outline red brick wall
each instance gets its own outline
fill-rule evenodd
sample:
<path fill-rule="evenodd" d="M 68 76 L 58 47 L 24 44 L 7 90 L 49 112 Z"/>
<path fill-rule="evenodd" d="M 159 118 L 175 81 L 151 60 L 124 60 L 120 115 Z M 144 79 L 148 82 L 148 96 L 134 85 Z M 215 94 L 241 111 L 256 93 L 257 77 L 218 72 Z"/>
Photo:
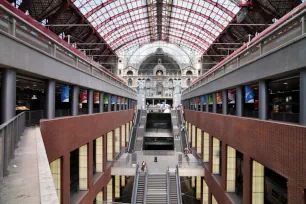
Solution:
<path fill-rule="evenodd" d="M 229 145 L 244 154 L 244 175 L 243 204 L 249 204 L 251 197 L 251 179 L 251 159 L 253 159 L 279 174 L 288 179 L 288 200 L 289 204 L 299 204 L 304 203 L 304 188 L 306 188 L 306 127 L 297 125 L 284 123 L 273 121 L 264 121 L 256 119 L 247 118 L 218 114 L 204 112 L 185 110 L 185 119 L 197 127 L 222 141 L 222 145 Z M 207 182 L 212 192 L 219 203 L 227 203 L 224 184 L 216 188 L 217 183 L 212 181 L 209 171 L 206 176 Z M 222 162 L 226 161 L 223 157 Z M 222 178 L 222 184 L 225 178 Z"/>
<path fill-rule="evenodd" d="M 113 131 L 116 128 L 120 127 L 133 119 L 133 110 L 123 110 L 125 111 L 113 112 L 108 112 L 100 114 L 96 114 L 79 116 L 58 118 L 50 120 L 42 120 L 40 123 L 41 131 L 47 154 L 49 162 L 51 162 L 58 158 L 62 157 L 62 203 L 66 204 L 70 204 L 70 152 L 88 143 L 88 186 L 89 190 L 79 203 L 92 203 L 99 191 L 106 186 L 111 177 L 111 168 L 106 169 L 106 136 L 107 132 Z M 93 172 L 92 160 L 93 154 L 93 140 L 103 136 L 103 164 L 104 172 L 94 185 L 92 172 Z"/>

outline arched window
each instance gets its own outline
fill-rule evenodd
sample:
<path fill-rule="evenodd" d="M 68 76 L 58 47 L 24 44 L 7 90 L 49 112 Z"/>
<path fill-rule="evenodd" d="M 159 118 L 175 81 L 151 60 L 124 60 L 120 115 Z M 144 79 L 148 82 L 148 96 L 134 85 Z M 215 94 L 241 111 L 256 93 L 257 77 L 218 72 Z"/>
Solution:
<path fill-rule="evenodd" d="M 132 86 L 132 79 L 130 79 L 132 78 L 128 79 L 128 86 Z"/>
<path fill-rule="evenodd" d="M 188 78 L 186 82 L 187 86 L 190 86 L 191 82 L 190 78 Z"/>
<path fill-rule="evenodd" d="M 133 76 L 133 73 L 130 69 L 127 73 L 127 75 Z"/>
<path fill-rule="evenodd" d="M 169 87 L 172 88 L 173 86 L 173 80 L 171 78 L 169 81 Z"/>
<path fill-rule="evenodd" d="M 186 75 L 192 75 L 192 70 L 191 72 L 190 70 L 186 72 Z"/>

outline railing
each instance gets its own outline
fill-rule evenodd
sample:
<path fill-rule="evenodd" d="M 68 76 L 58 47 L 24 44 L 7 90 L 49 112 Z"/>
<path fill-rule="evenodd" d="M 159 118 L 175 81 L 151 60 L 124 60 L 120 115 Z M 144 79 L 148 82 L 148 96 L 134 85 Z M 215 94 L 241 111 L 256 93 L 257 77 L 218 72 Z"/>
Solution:
<path fill-rule="evenodd" d="M 181 119 L 182 126 L 184 127 L 182 131 L 181 129 L 181 137 L 185 137 L 181 139 L 183 140 L 185 144 L 184 147 L 186 144 L 186 148 L 188 149 L 190 148 L 189 145 L 188 141 L 187 128 L 185 125 L 184 117 L 183 116 L 182 109 L 180 109 L 179 112 Z"/>
<path fill-rule="evenodd" d="M 144 150 L 142 151 L 143 155 L 150 155 L 165 156 L 170 156 L 175 155 L 175 151 L 173 150 L 157 150 L 159 151 L 155 150 Z"/>
<path fill-rule="evenodd" d="M 170 187 L 170 176 L 169 165 L 166 173 L 167 190 L 167 204 L 170 204 L 170 198 L 171 194 Z"/>
<path fill-rule="evenodd" d="M 305 27 L 306 2 L 304 2 L 287 14 L 277 21 L 272 25 L 255 37 L 249 42 L 245 44 L 223 60 L 211 69 L 205 73 L 192 83 L 191 86 L 184 90 L 183 90 L 182 94 L 186 94 L 200 87 L 237 69 L 242 66 L 246 65 L 270 53 L 275 51 L 285 45 L 296 40 L 300 39 L 305 37 L 306 29 L 305 31 L 306 25 Z"/>
<path fill-rule="evenodd" d="M 147 196 L 148 181 L 148 168 L 147 166 L 146 166 L 145 170 L 146 168 L 145 175 L 145 179 L 144 194 L 144 200 L 143 204 L 146 204 Z"/>
<path fill-rule="evenodd" d="M 0 181 L 4 177 L 8 175 L 8 169 L 10 161 L 14 158 L 14 153 L 16 148 L 17 148 L 20 138 L 24 131 L 26 126 L 25 121 L 25 113 L 23 112 L 6 122 L 1 125 L 0 126 Z"/>
<path fill-rule="evenodd" d="M 131 204 L 136 204 L 136 199 L 138 186 L 139 174 L 140 174 L 139 169 L 139 163 L 137 163 L 136 167 L 136 171 L 133 185 L 133 189 L 131 201 Z"/>
<path fill-rule="evenodd" d="M 128 86 L 127 86 L 125 82 L 111 73 L 105 68 L 99 64 L 93 61 L 82 53 L 42 25 L 5 1 L 2 1 L 0 8 L 0 32 L 10 37 L 19 41 L 23 44 L 58 60 L 82 72 L 85 72 L 93 77 L 98 78 L 106 82 L 135 95 L 136 91 Z"/>
<path fill-rule="evenodd" d="M 176 166 L 176 178 L 177 186 L 176 184 L 177 190 L 177 198 L 178 204 L 182 204 L 182 200 L 181 189 L 181 184 L 179 174 L 179 169 L 177 164 Z"/>
<path fill-rule="evenodd" d="M 202 158 L 200 154 L 193 148 L 191 148 L 192 155 L 198 160 L 199 164 L 203 164 Z"/>
<path fill-rule="evenodd" d="M 187 162 L 179 162 L 178 164 L 179 168 L 203 168 L 203 162 L 195 161 L 189 161 Z"/>

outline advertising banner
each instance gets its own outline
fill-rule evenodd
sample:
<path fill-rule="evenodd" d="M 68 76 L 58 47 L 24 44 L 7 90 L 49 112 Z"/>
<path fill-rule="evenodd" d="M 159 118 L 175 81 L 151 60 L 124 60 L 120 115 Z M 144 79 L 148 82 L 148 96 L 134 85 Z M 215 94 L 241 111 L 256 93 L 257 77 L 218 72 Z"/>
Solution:
<path fill-rule="evenodd" d="M 228 103 L 231 104 L 235 104 L 235 99 L 236 91 L 234 90 L 228 90 Z"/>
<path fill-rule="evenodd" d="M 100 101 L 99 96 L 99 92 L 94 92 L 94 104 L 98 104 L 100 103 L 99 99 Z"/>
<path fill-rule="evenodd" d="M 207 97 L 203 96 L 201 98 L 202 100 L 201 102 L 204 106 L 206 103 L 206 98 Z"/>
<path fill-rule="evenodd" d="M 254 90 L 252 90 L 249 86 L 245 86 L 245 103 L 254 103 Z"/>
<path fill-rule="evenodd" d="M 222 104 L 222 95 L 219 91 L 219 93 L 216 93 L 216 96 L 217 104 Z"/>
<path fill-rule="evenodd" d="M 87 90 L 83 90 L 81 93 L 80 98 L 80 103 L 87 103 Z"/>
<path fill-rule="evenodd" d="M 104 103 L 104 104 L 108 104 L 108 95 L 104 95 L 104 101 L 103 99 Z"/>
<path fill-rule="evenodd" d="M 125 104 L 125 98 L 123 96 L 121 99 L 121 104 Z"/>
<path fill-rule="evenodd" d="M 118 96 L 117 99 L 117 104 L 121 104 L 121 97 Z"/>
<path fill-rule="evenodd" d="M 213 100 L 212 95 L 208 95 L 208 104 L 213 104 Z"/>
<path fill-rule="evenodd" d="M 111 99 L 111 104 L 115 104 L 116 100 L 115 96 L 112 96 Z"/>
<path fill-rule="evenodd" d="M 128 99 L 126 97 L 125 99 L 125 104 L 129 103 L 128 102 Z"/>
<path fill-rule="evenodd" d="M 61 102 L 69 102 L 69 86 L 62 86 L 61 89 Z"/>

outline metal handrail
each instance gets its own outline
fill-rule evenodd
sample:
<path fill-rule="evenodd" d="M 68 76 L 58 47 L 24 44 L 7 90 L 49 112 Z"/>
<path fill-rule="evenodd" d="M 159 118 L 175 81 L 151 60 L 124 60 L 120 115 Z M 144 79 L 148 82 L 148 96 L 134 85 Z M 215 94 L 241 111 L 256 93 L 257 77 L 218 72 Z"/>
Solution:
<path fill-rule="evenodd" d="M 148 181 L 148 168 L 146 165 L 145 179 L 144 194 L 144 200 L 143 204 L 146 204 L 147 197 L 147 193 Z"/>
<path fill-rule="evenodd" d="M 203 81 L 205 78 L 212 74 L 224 67 L 229 63 L 233 62 L 235 58 L 239 59 L 239 56 L 243 55 L 251 50 L 255 46 L 261 45 L 264 41 L 272 35 L 276 33 L 279 33 L 279 31 L 289 24 L 295 21 L 296 19 L 301 18 L 302 20 L 301 24 L 302 28 L 302 32 L 301 35 L 305 34 L 305 20 L 303 16 L 306 12 L 306 10 L 301 10 L 306 7 L 306 2 L 300 5 L 288 13 L 275 23 L 273 24 L 254 38 L 249 42 L 245 44 L 238 49 L 211 69 L 206 72 L 191 84 L 191 86 L 185 89 L 182 93 L 185 94 L 199 87 L 196 86 Z"/>
<path fill-rule="evenodd" d="M 1 10 L 2 9 L 11 16 L 16 19 L 17 19 L 28 26 L 36 32 L 43 36 L 50 41 L 54 48 L 58 47 L 63 49 L 67 52 L 72 56 L 76 58 L 76 60 L 80 59 L 85 62 L 99 70 L 103 73 L 111 78 L 116 82 L 133 92 L 135 95 L 136 91 L 128 86 L 120 79 L 115 76 L 107 70 L 106 69 L 106 68 L 99 64 L 91 60 L 86 56 L 82 56 L 83 54 L 75 48 L 74 48 L 77 53 L 74 52 L 70 49 L 72 49 L 71 45 L 67 44 L 67 42 L 59 38 L 58 40 L 64 41 L 60 43 L 55 39 L 44 32 L 41 30 L 46 28 L 41 25 L 42 24 L 35 25 L 35 26 L 28 22 L 18 15 L 14 13 L 14 12 L 7 8 L 3 5 L 0 5 Z M 10 6 L 9 4 L 6 6 Z"/>
<path fill-rule="evenodd" d="M 136 204 L 136 199 L 138 186 L 139 174 L 140 173 L 139 170 L 139 164 L 137 161 L 136 170 L 134 181 L 133 188 L 131 203 L 132 204 Z"/>
<path fill-rule="evenodd" d="M 178 204 L 182 204 L 182 199 L 181 190 L 181 186 L 179 174 L 179 169 L 177 164 L 176 166 L 176 178 L 177 186 L 176 184 L 177 190 L 177 198 Z"/>
<path fill-rule="evenodd" d="M 167 204 L 170 204 L 170 196 L 171 192 L 170 189 L 170 177 L 169 173 L 170 175 L 169 167 L 169 165 L 166 173 L 166 178 L 167 176 L 166 180 L 167 178 Z"/>
<path fill-rule="evenodd" d="M 18 143 L 20 139 L 20 138 L 24 131 L 26 126 L 25 123 L 25 113 L 23 112 L 0 125 L 0 180 L 4 177 L 8 175 L 8 169 L 10 162 L 10 160 L 14 158 L 15 149 L 18 147 Z"/>

